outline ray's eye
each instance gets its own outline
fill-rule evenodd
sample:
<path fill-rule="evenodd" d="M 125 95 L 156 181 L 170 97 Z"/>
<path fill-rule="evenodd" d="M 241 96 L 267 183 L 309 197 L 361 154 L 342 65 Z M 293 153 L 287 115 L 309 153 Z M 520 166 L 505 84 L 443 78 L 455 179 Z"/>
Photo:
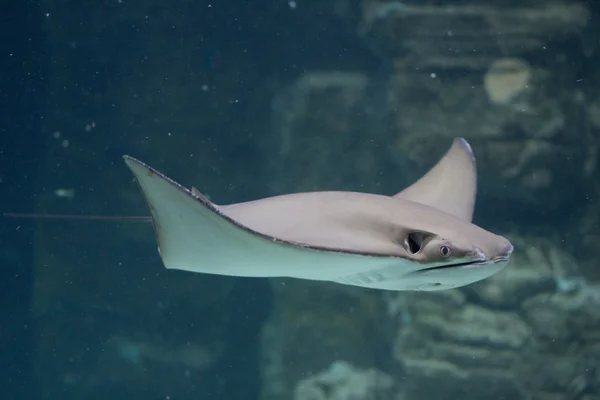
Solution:
<path fill-rule="evenodd" d="M 450 256 L 452 252 L 451 248 L 448 246 L 444 245 L 440 247 L 440 253 L 442 257 L 446 258 Z"/>

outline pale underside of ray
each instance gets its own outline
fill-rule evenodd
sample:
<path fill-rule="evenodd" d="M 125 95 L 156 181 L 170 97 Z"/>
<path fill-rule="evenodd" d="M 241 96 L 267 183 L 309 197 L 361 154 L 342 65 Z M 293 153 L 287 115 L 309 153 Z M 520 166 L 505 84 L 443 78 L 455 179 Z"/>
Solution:
<path fill-rule="evenodd" d="M 475 204 L 477 185 L 476 167 L 475 158 L 469 144 L 463 138 L 456 138 L 450 148 L 434 167 L 419 180 L 393 197 L 410 200 L 436 208 L 463 220 L 468 222 L 472 221 Z"/>

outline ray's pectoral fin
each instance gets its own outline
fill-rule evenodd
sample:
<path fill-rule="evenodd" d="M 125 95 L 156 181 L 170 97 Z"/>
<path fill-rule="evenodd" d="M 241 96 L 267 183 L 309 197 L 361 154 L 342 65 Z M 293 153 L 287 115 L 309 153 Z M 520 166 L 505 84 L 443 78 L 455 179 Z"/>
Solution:
<path fill-rule="evenodd" d="M 147 165 L 129 156 L 124 156 L 125 162 L 135 176 L 141 188 L 147 204 L 151 212 L 161 257 L 166 268 L 214 274 L 240 276 L 280 276 L 273 270 L 273 264 L 284 264 L 286 258 L 295 254 L 300 250 L 292 245 L 264 235 L 241 225 L 225 215 L 206 197 L 195 189 L 188 190 Z"/>
<path fill-rule="evenodd" d="M 431 206 L 468 222 L 472 221 L 477 190 L 475 157 L 468 142 L 461 138 L 456 138 L 450 148 L 437 164 L 433 167 L 419 180 L 394 196 Z"/>

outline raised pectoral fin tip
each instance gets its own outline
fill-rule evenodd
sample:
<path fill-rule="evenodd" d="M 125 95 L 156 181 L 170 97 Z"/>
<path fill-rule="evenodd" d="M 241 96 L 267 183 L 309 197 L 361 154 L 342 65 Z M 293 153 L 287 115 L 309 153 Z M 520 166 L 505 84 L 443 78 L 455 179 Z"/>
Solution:
<path fill-rule="evenodd" d="M 433 207 L 469 222 L 472 220 L 474 209 L 477 186 L 476 179 L 476 167 L 474 155 L 468 142 L 462 138 L 455 138 L 446 154 L 422 177 L 415 183 L 393 196 L 413 201 Z"/>

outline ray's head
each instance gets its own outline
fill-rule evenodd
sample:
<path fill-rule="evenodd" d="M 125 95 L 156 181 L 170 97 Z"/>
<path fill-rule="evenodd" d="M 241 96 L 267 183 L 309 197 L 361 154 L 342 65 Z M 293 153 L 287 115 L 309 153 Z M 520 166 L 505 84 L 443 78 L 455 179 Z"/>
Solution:
<path fill-rule="evenodd" d="M 506 266 L 513 251 L 513 247 L 509 240 L 501 236 L 494 234 L 466 221 L 455 220 L 453 224 L 432 226 L 427 229 L 402 229 L 399 236 L 399 242 L 405 257 L 419 265 L 417 269 L 411 272 L 407 277 L 413 290 L 443 290 L 463 286 L 486 278 L 496 273 Z"/>
<path fill-rule="evenodd" d="M 469 144 L 463 138 L 456 138 L 448 151 L 429 172 L 418 181 L 393 197 L 411 202 L 402 204 L 405 212 L 402 227 L 396 236 L 400 238 L 399 244 L 404 257 L 419 264 L 419 268 L 412 272 L 408 278 L 414 290 L 439 290 L 462 286 L 484 279 L 502 269 L 507 263 L 514 248 L 507 239 L 480 228 L 472 223 L 477 189 L 477 178 L 475 157 Z"/>

